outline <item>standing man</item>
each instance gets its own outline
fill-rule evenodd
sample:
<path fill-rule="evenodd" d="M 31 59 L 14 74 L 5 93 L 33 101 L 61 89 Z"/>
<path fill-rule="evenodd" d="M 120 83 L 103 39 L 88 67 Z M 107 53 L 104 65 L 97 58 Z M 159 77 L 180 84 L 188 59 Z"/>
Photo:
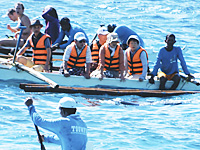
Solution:
<path fill-rule="evenodd" d="M 127 43 L 128 46 L 130 46 L 126 49 L 124 58 L 125 62 L 125 69 L 126 69 L 125 73 L 127 78 L 130 79 L 139 79 L 140 82 L 142 82 L 146 77 L 148 69 L 148 55 L 145 49 L 140 46 L 140 41 L 137 35 L 132 35 L 128 38 Z"/>
<path fill-rule="evenodd" d="M 17 53 L 17 61 L 28 67 L 31 67 L 37 71 L 44 71 L 48 72 L 50 68 L 51 54 L 51 47 L 50 49 L 51 44 L 51 40 L 49 35 L 41 33 L 40 31 L 43 26 L 40 22 L 39 20 L 33 20 L 30 26 L 33 32 L 33 34 L 31 34 L 24 45 Z M 32 46 L 33 52 L 33 60 L 32 60 L 20 55 L 24 54 L 27 49 L 31 48 Z"/>
<path fill-rule="evenodd" d="M 90 47 L 86 44 L 86 39 L 85 34 L 81 32 L 77 32 L 74 37 L 74 42 L 70 44 L 70 45 L 66 47 L 63 58 L 63 63 L 64 75 L 65 77 L 69 77 L 71 75 L 78 75 L 78 76 L 82 75 L 87 79 L 91 78 L 90 77 L 90 63 L 92 63 L 92 59 Z M 86 70 L 85 68 L 86 65 Z"/>
<path fill-rule="evenodd" d="M 59 36 L 55 42 L 53 43 L 52 50 L 58 49 L 61 48 L 59 49 L 64 49 L 74 41 L 74 36 L 77 32 L 81 32 L 84 33 L 84 34 L 86 38 L 86 43 L 89 44 L 89 40 L 86 34 L 82 28 L 78 28 L 78 27 L 73 28 L 70 22 L 69 18 L 65 17 L 63 18 L 62 18 L 60 22 L 61 28 L 61 33 L 60 31 Z M 66 34 L 67 38 L 68 36 L 68 40 L 67 41 L 63 41 L 63 40 Z"/>
<path fill-rule="evenodd" d="M 167 46 L 160 49 L 159 53 L 158 54 L 157 61 L 152 72 L 151 73 L 151 77 L 149 80 L 150 84 L 154 84 L 154 76 L 156 76 L 159 68 L 160 68 L 162 72 L 158 74 L 158 76 L 160 79 L 160 84 L 159 88 L 160 90 L 164 90 L 165 89 L 165 85 L 168 79 L 174 81 L 174 82 L 170 89 L 171 90 L 175 90 L 178 86 L 181 78 L 179 74 L 178 62 L 177 60 L 179 59 L 181 63 L 182 68 L 185 74 L 189 76 L 188 77 L 189 79 L 194 78 L 190 73 L 187 68 L 186 63 L 183 56 L 181 48 L 173 46 L 175 43 L 176 42 L 174 34 L 168 34 L 165 41 L 167 44 Z"/>
<path fill-rule="evenodd" d="M 0 46 L 11 47 L 15 47 L 17 43 L 17 37 L 20 31 L 19 27 L 22 26 L 26 26 L 26 29 L 24 29 L 22 34 L 19 46 L 22 47 L 31 33 L 30 26 L 30 21 L 28 17 L 24 14 L 24 5 L 22 3 L 18 2 L 15 6 L 16 13 L 18 17 L 18 25 L 16 27 L 12 27 L 9 25 L 7 25 L 7 28 L 13 32 L 15 33 L 15 38 L 11 38 L 5 39 L 0 40 Z M 12 18 L 11 20 L 15 20 L 16 22 L 16 20 Z"/>
<path fill-rule="evenodd" d="M 104 77 L 111 78 L 118 78 L 120 77 L 123 82 L 124 80 L 124 68 L 125 70 L 124 63 L 124 56 L 123 51 L 118 43 L 119 43 L 119 41 L 117 33 L 110 33 L 107 35 L 107 39 L 106 43 L 102 46 L 101 46 L 99 54 L 99 63 L 97 69 L 90 75 L 93 77 L 98 77 L 101 81 Z"/>
<path fill-rule="evenodd" d="M 53 143 L 61 145 L 62 149 L 63 150 L 84 150 L 86 149 L 87 137 L 87 127 L 83 120 L 82 120 L 78 114 L 76 114 L 76 103 L 74 99 L 69 97 L 63 97 L 59 102 L 58 107 L 60 111 L 61 118 L 55 119 L 44 119 L 36 112 L 35 107 L 33 104 L 33 102 L 32 98 L 27 98 L 25 102 L 25 104 L 28 108 L 31 117 L 35 125 L 37 125 L 52 132 L 57 135 L 58 139 L 53 136 L 44 136 L 43 140 L 45 141 L 43 142 Z"/>
<path fill-rule="evenodd" d="M 106 43 L 107 37 L 107 36 L 109 33 L 106 27 L 100 27 L 97 31 L 97 35 L 99 40 L 94 40 L 90 47 L 92 56 L 92 59 L 93 63 L 92 61 L 91 71 L 93 71 L 97 68 L 99 61 L 99 50 L 101 46 L 105 43 Z"/>

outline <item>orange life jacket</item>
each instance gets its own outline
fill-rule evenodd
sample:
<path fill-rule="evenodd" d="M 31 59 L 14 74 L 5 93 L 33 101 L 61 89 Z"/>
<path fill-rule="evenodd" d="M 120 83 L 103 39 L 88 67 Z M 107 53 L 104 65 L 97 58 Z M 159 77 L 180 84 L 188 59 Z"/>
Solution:
<path fill-rule="evenodd" d="M 99 61 L 99 48 L 96 40 L 93 41 L 93 46 L 91 50 L 91 53 L 93 62 L 94 62 L 98 63 Z"/>
<path fill-rule="evenodd" d="M 135 74 L 141 75 L 143 70 L 142 61 L 141 63 L 140 55 L 142 51 L 145 51 L 147 56 L 147 63 L 148 61 L 148 55 L 146 51 L 146 50 L 141 47 L 140 48 L 134 55 L 132 59 L 131 60 L 131 56 L 130 52 L 127 53 L 128 67 L 128 72 L 130 75 Z"/>
<path fill-rule="evenodd" d="M 121 45 L 117 44 L 117 47 L 116 47 L 114 55 L 112 57 L 110 51 L 108 47 L 108 46 L 107 42 L 105 45 L 104 43 L 105 49 L 105 63 L 104 70 L 112 70 L 119 71 L 119 54 L 120 46 Z"/>
<path fill-rule="evenodd" d="M 50 36 L 46 34 L 42 35 L 42 36 L 35 45 L 32 40 L 33 33 L 30 37 L 29 35 L 29 41 L 31 46 L 33 50 L 33 58 L 34 64 L 39 65 L 45 65 L 47 58 L 47 50 L 46 50 L 44 42 L 46 38 L 50 38 Z"/>
<path fill-rule="evenodd" d="M 77 50 L 76 49 L 75 44 L 73 41 L 72 46 L 73 44 L 72 49 L 68 62 L 67 60 L 67 67 L 70 68 L 77 68 L 77 67 L 81 68 L 85 67 L 86 59 L 87 43 L 84 48 L 80 54 L 80 55 L 77 54 Z"/>

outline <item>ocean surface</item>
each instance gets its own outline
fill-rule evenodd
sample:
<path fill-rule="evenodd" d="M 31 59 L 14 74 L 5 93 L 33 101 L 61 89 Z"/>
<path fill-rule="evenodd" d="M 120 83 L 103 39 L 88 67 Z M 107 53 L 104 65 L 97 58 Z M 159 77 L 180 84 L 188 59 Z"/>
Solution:
<path fill-rule="evenodd" d="M 25 98 L 30 96 L 34 98 L 34 103 L 38 112 L 45 118 L 55 118 L 59 117 L 59 113 L 56 109 L 59 99 L 65 96 L 73 97 L 77 102 L 78 106 L 78 110 L 88 127 L 88 140 L 93 143 L 94 150 L 196 150 L 200 149 L 200 94 L 184 95 L 162 98 L 150 97 L 152 98 L 144 98 L 137 96 L 110 96 L 106 95 L 92 96 L 81 94 L 66 94 L 44 93 L 26 93 L 15 84 L 1 81 L 0 84 L 0 150 L 32 150 L 41 149 L 37 139 L 37 135 L 34 126 L 24 102 Z M 105 1 L 99 0 L 87 0 L 81 1 L 73 0 L 21 0 L 25 7 L 25 13 L 32 19 L 39 18 L 44 25 L 44 21 L 41 17 L 43 8 L 47 5 L 52 5 L 58 12 L 59 19 L 66 16 L 69 17 L 72 23 L 80 26 L 85 30 L 91 42 L 100 24 L 107 24 L 126 25 L 132 29 L 144 40 L 146 49 L 149 54 L 150 68 L 152 68 L 160 47 L 165 46 L 165 36 L 169 33 L 174 33 L 176 37 L 176 46 L 186 47 L 183 53 L 189 69 L 192 74 L 198 73 L 200 69 L 200 50 L 199 42 L 200 38 L 200 9 L 199 0 L 181 0 L 177 1 L 171 0 L 136 0 L 132 1 L 128 0 L 109 0 Z M 10 21 L 6 14 L 8 8 L 13 8 L 17 0 L 8 1 L 0 0 L 0 38 L 5 38 L 5 35 L 13 35 L 10 31 L 6 29 L 6 25 L 16 26 L 16 23 Z M 44 143 L 47 150 L 51 150 L 60 149 L 60 146 L 54 144 Z M 135 106 L 129 106 L 121 104 L 120 101 L 135 102 Z M 52 133 L 39 128 L 41 134 L 48 135 Z"/>

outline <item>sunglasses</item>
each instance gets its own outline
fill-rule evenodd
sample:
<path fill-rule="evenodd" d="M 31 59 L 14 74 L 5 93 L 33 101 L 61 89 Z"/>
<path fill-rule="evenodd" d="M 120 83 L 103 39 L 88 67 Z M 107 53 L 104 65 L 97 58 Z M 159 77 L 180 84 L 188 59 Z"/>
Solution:
<path fill-rule="evenodd" d="M 85 43 L 87 41 L 85 40 L 80 40 L 79 43 Z"/>

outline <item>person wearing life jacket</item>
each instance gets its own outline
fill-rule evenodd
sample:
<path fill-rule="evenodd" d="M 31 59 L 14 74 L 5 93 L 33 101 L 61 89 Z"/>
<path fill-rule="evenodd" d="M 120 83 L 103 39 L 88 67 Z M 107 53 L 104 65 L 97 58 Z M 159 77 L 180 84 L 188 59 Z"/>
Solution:
<path fill-rule="evenodd" d="M 105 44 L 102 46 L 101 46 L 99 54 L 99 63 L 97 69 L 92 73 L 91 74 L 92 77 L 98 77 L 101 81 L 104 77 L 113 78 L 118 78 L 120 77 L 123 82 L 124 80 L 124 73 L 123 75 L 124 69 L 124 56 L 123 51 L 118 43 L 119 43 L 118 37 L 117 33 L 109 33 L 107 36 L 107 40 Z"/>
<path fill-rule="evenodd" d="M 97 68 L 99 61 L 99 50 L 102 45 L 106 42 L 107 38 L 107 36 L 109 33 L 106 27 L 100 27 L 97 31 L 97 35 L 99 40 L 94 40 L 91 45 L 90 47 L 92 56 L 92 62 L 93 60 L 91 67 L 91 71 L 93 71 Z"/>
<path fill-rule="evenodd" d="M 90 47 L 86 44 L 86 38 L 84 33 L 82 32 L 77 32 L 74 37 L 74 39 L 75 41 L 66 47 L 63 57 L 63 63 L 64 75 L 65 77 L 69 77 L 71 75 L 78 75 L 78 76 L 82 75 L 87 79 L 91 78 L 90 77 L 90 63 L 92 63 L 92 59 Z"/>
<path fill-rule="evenodd" d="M 124 55 L 125 66 L 125 70 L 126 78 L 133 79 L 139 79 L 139 81 L 141 81 L 145 80 L 147 74 L 148 68 L 148 55 L 146 51 L 143 47 L 140 46 L 140 41 L 137 35 L 130 35 L 127 41 L 127 45 L 129 46 L 126 50 Z"/>
<path fill-rule="evenodd" d="M 49 35 L 41 33 L 40 31 L 43 26 L 40 22 L 39 20 L 33 20 L 31 23 L 30 28 L 31 28 L 33 32 L 28 38 L 26 42 L 22 48 L 17 52 L 17 61 L 28 67 L 31 67 L 37 71 L 43 71 L 48 72 L 50 68 L 51 52 L 51 48 L 50 50 L 51 44 L 51 39 Z M 24 54 L 27 49 L 28 49 L 31 48 L 33 49 L 33 58 L 32 60 L 20 55 Z"/>

